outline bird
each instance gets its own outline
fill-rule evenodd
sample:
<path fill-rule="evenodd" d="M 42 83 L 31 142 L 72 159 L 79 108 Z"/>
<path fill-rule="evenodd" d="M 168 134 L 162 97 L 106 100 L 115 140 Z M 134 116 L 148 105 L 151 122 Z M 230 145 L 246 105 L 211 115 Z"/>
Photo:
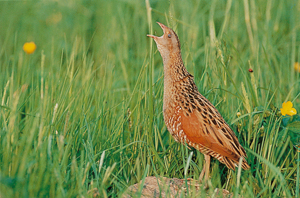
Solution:
<path fill-rule="evenodd" d="M 192 147 L 204 154 L 204 160 L 203 168 L 198 180 L 203 181 L 204 174 L 206 183 L 209 178 L 209 173 L 211 157 L 214 157 L 229 168 L 233 170 L 238 166 L 240 158 L 242 159 L 241 167 L 246 170 L 250 168 L 246 160 L 247 155 L 244 149 L 239 142 L 234 132 L 211 102 L 200 93 L 194 81 L 194 77 L 187 71 L 182 59 L 180 42 L 176 33 L 170 28 L 159 22 L 157 22 L 163 31 L 163 35 L 159 37 L 150 34 L 146 36 L 153 38 L 159 51 L 163 61 L 164 71 L 163 113 L 164 121 L 168 130 L 176 141 L 185 144 L 189 147 Z"/>

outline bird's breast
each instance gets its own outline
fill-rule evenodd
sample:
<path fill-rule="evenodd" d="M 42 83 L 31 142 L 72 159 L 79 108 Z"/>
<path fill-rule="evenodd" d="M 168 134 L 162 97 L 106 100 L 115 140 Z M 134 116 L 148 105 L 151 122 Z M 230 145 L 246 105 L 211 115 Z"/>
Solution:
<path fill-rule="evenodd" d="M 168 130 L 175 140 L 180 142 L 184 142 L 184 132 L 182 129 L 182 117 L 181 117 L 183 108 L 182 110 L 180 99 L 177 97 L 179 96 L 178 92 L 178 88 L 173 84 L 165 84 L 164 91 L 164 97 L 163 110 L 164 120 Z"/>
<path fill-rule="evenodd" d="M 177 106 L 170 104 L 170 106 L 168 105 L 164 107 L 163 116 L 164 114 L 164 120 L 168 130 L 177 142 L 178 141 L 182 142 L 182 138 L 181 137 L 183 134 L 180 112 L 181 112 L 181 107 L 177 105 Z"/>

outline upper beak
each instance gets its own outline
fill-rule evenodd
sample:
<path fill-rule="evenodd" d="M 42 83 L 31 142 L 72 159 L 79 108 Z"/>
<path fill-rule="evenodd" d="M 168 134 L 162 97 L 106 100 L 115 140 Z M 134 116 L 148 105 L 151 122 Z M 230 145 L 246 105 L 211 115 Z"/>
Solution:
<path fill-rule="evenodd" d="M 166 26 L 163 24 L 159 22 L 157 22 L 163 30 L 165 33 Z"/>
<path fill-rule="evenodd" d="M 165 32 L 166 26 L 159 22 L 156 22 L 159 24 L 165 34 Z M 146 36 L 150 37 L 154 39 L 159 38 L 156 36 L 152 35 L 148 35 Z"/>

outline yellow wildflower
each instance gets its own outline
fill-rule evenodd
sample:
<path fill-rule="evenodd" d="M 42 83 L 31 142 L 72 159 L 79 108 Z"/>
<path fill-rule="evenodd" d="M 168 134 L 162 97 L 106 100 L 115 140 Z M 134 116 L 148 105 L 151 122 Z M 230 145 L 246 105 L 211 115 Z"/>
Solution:
<path fill-rule="evenodd" d="M 239 112 L 237 112 L 237 117 L 240 117 L 241 115 L 241 113 Z"/>
<path fill-rule="evenodd" d="M 295 71 L 300 73 L 300 63 L 296 62 L 294 64 L 294 69 Z"/>
<path fill-rule="evenodd" d="M 32 54 L 36 49 L 36 44 L 33 42 L 26 42 L 23 46 L 23 50 L 28 54 Z"/>
<path fill-rule="evenodd" d="M 297 114 L 297 112 L 295 108 L 291 108 L 293 107 L 293 105 L 291 101 L 286 101 L 288 102 L 284 102 L 282 105 L 282 106 L 281 110 L 280 108 L 281 114 L 285 116 L 286 115 L 292 116 L 296 114 Z"/>

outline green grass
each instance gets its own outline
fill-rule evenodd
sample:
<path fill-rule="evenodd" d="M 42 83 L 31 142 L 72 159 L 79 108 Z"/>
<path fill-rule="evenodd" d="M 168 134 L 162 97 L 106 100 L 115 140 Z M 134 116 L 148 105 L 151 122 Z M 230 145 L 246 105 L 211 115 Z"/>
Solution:
<path fill-rule="evenodd" d="M 188 71 L 194 75 L 199 91 L 213 103 L 233 129 L 247 152 L 247 160 L 251 167 L 249 171 L 242 171 L 239 178 L 237 171 L 230 171 L 216 160 L 211 161 L 211 182 L 214 187 L 224 188 L 247 197 L 296 197 L 296 181 L 299 177 L 299 154 L 295 148 L 295 138 L 282 124 L 282 117 L 276 108 L 280 108 L 282 103 L 288 100 L 292 101 L 296 109 L 300 111 L 299 91 L 300 87 L 299 73 L 294 70 L 294 63 L 300 60 L 300 1 L 231 1 L 166 1 L 150 1 L 151 11 L 144 1 L 123 0 L 115 1 L 55 1 L 0 1 L 0 127 L 0 197 L 92 197 L 91 189 L 97 188 L 101 197 L 118 197 L 131 185 L 138 182 L 146 176 L 159 176 L 198 179 L 204 158 L 197 150 L 190 150 L 174 141 L 164 125 L 162 111 L 163 83 L 163 71 L 162 60 L 152 40 L 145 36 L 150 33 L 161 35 L 162 31 L 155 22 L 159 21 L 173 28 L 178 34 L 181 41 L 183 59 Z M 35 53 L 30 55 L 23 52 L 22 45 L 33 40 L 37 46 Z M 248 72 L 249 67 L 253 69 L 253 73 Z"/>

